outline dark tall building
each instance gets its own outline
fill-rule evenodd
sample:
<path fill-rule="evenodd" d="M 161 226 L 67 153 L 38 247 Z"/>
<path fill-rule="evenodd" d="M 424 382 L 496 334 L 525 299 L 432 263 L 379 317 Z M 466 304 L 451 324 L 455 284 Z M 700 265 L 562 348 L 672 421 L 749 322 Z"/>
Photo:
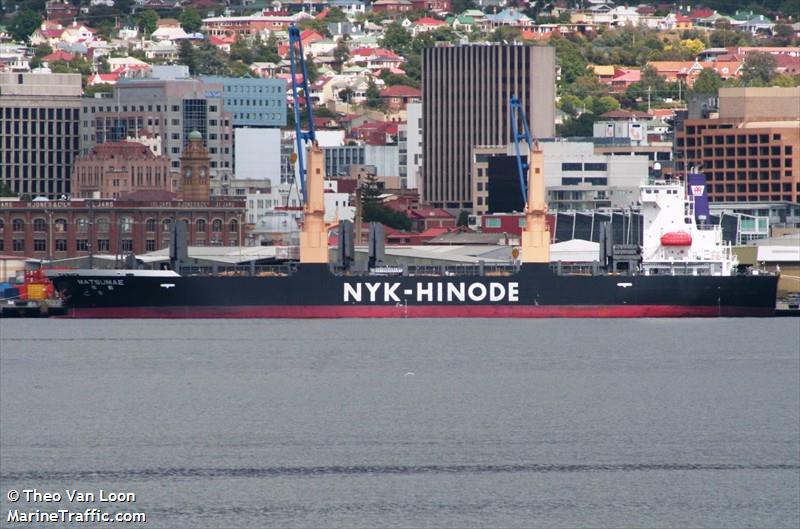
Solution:
<path fill-rule="evenodd" d="M 553 137 L 555 133 L 555 53 L 552 47 L 525 46 L 520 44 L 482 44 L 436 46 L 423 51 L 423 152 L 422 199 L 433 206 L 454 209 L 471 209 L 472 205 L 472 147 L 480 145 L 505 145 L 512 141 L 509 101 L 514 94 L 519 98 L 527 115 L 532 134 L 536 137 Z"/>
<path fill-rule="evenodd" d="M 70 181 L 74 159 L 79 149 L 81 102 L 82 91 L 80 74 L 0 73 L 0 183 L 7 184 L 16 194 L 54 198 L 70 194 Z"/>

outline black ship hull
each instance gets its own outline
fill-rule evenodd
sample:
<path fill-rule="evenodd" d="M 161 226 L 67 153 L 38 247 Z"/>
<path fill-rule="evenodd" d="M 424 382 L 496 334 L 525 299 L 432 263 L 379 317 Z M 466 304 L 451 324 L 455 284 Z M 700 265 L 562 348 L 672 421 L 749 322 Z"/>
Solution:
<path fill-rule="evenodd" d="M 355 317 L 659 317 L 774 316 L 778 276 L 756 275 L 721 277 L 678 275 L 673 276 L 557 275 L 546 265 L 524 265 L 515 274 L 498 276 L 413 276 L 337 275 L 330 272 L 327 265 L 301 265 L 293 274 L 270 277 L 176 276 L 140 276 L 122 271 L 117 275 L 66 274 L 51 278 L 73 317 L 120 318 L 332 318 Z"/>

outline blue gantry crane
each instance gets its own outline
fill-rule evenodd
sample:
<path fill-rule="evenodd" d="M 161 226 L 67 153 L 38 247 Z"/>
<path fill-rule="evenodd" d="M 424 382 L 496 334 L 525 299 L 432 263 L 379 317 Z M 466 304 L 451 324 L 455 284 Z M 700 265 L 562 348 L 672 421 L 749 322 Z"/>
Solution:
<path fill-rule="evenodd" d="M 520 141 L 523 140 L 528 144 L 529 154 L 533 151 L 533 141 L 525 112 L 519 100 L 516 96 L 511 96 L 509 105 L 510 109 L 509 117 L 511 121 L 514 146 L 515 150 L 520 187 L 524 204 L 527 206 L 527 185 L 529 162 L 523 161 L 520 149 Z M 522 130 L 520 131 L 519 123 L 520 119 L 522 123 Z"/>
<path fill-rule="evenodd" d="M 305 150 L 307 142 L 315 143 L 316 139 L 311 99 L 308 81 L 308 73 L 302 43 L 300 31 L 296 26 L 292 25 L 288 28 L 289 40 L 289 47 L 294 114 L 296 141 L 296 152 L 300 185 L 303 201 L 307 202 Z M 308 123 L 308 131 L 303 131 L 301 127 L 301 96 L 305 101 L 306 116 Z M 302 81 L 298 82 L 297 78 L 298 70 L 302 75 Z"/>

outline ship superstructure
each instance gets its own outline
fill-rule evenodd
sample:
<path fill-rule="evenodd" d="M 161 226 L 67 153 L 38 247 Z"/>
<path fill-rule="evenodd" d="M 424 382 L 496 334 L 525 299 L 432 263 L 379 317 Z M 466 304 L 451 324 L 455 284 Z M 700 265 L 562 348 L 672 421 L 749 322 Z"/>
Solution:
<path fill-rule="evenodd" d="M 640 200 L 643 220 L 642 273 L 646 275 L 693 275 L 730 276 L 736 273 L 737 259 L 733 254 L 730 244 L 723 241 L 722 226 L 698 223 L 695 207 L 695 196 L 687 193 L 684 184 L 676 180 L 671 181 L 658 181 L 641 187 Z"/>

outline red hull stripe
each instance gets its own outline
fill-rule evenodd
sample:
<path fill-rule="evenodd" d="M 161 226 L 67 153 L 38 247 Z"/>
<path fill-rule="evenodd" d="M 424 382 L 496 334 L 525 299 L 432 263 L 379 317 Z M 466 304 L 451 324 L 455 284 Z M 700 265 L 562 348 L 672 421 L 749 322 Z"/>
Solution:
<path fill-rule="evenodd" d="M 584 318 L 691 317 L 741 316 L 774 316 L 774 309 L 767 307 L 738 307 L 651 305 L 581 306 L 558 305 L 546 306 L 512 305 L 419 305 L 403 306 L 381 305 L 366 306 L 362 305 L 327 305 L 323 306 L 208 306 L 77 308 L 70 309 L 68 316 L 78 318 L 466 318 L 470 317 L 487 318 L 499 317 L 508 318 L 558 318 L 563 317 Z"/>

